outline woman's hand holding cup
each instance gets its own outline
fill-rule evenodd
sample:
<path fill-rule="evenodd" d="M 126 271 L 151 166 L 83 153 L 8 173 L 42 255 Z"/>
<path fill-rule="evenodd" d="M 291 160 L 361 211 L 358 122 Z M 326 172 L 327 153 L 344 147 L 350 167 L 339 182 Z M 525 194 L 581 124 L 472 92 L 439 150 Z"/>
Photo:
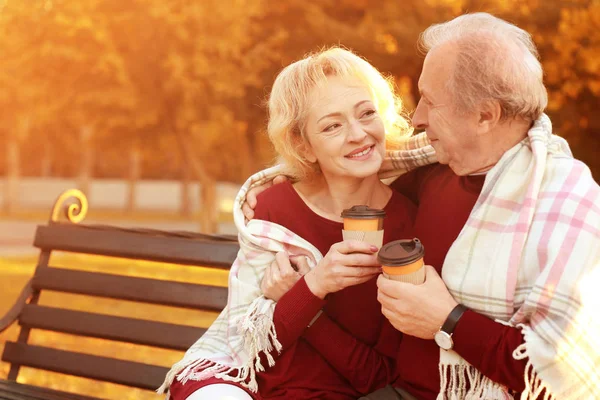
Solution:
<path fill-rule="evenodd" d="M 314 295 L 322 299 L 328 294 L 339 291 L 347 287 L 357 285 L 366 282 L 381 272 L 381 268 L 377 259 L 377 254 L 378 248 L 366 242 L 351 240 L 346 240 L 333 245 L 323 259 L 309 272 L 305 276 L 305 280 L 308 287 Z"/>

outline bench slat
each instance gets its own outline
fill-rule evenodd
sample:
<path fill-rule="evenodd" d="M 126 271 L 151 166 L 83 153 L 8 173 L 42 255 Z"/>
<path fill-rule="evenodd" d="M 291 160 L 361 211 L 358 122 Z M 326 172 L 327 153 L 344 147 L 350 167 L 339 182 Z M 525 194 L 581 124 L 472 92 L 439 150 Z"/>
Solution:
<path fill-rule="evenodd" d="M 40 290 L 44 289 L 62 292 L 72 293 L 157 304 L 197 309 L 220 311 L 224 308 L 227 302 L 227 288 L 187 283 L 126 276 L 49 267 L 38 269 L 32 280 L 32 288 Z"/>
<path fill-rule="evenodd" d="M 48 330 L 57 332 L 152 346 L 168 349 L 185 351 L 205 332 L 206 328 L 201 328 L 137 319 L 113 316 L 34 305 L 26 305 L 20 317 L 20 325 L 28 327 Z"/>
<path fill-rule="evenodd" d="M 54 349 L 20 343 L 6 342 L 2 358 L 4 361 L 40 369 L 93 379 L 144 389 L 154 390 L 161 385 L 166 375 L 168 368 L 133 362 Z"/>
<path fill-rule="evenodd" d="M 101 400 L 98 398 L 75 394 L 42 387 L 39 387 L 0 379 L 0 399 L 7 400 Z"/>
<path fill-rule="evenodd" d="M 229 268 L 235 259 L 239 248 L 237 241 L 220 239 L 211 240 L 195 239 L 171 236 L 167 238 L 156 234 L 126 231 L 117 229 L 97 229 L 83 225 L 63 224 L 53 224 L 46 226 L 38 226 L 36 232 L 33 246 L 43 249 L 102 255 L 190 265 L 209 266 L 224 268 Z"/>

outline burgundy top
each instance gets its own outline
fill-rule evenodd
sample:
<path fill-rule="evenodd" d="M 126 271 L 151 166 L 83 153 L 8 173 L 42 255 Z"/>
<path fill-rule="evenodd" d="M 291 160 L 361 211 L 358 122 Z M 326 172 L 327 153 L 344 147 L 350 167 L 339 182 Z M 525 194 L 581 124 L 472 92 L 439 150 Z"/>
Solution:
<path fill-rule="evenodd" d="M 277 302 L 274 314 L 274 323 L 278 338 L 283 347 L 282 353 L 277 357 L 275 365 L 264 372 L 257 374 L 259 394 L 249 393 L 256 399 L 356 399 L 361 394 L 327 362 L 302 336 L 307 326 L 321 308 L 324 312 L 318 320 L 325 319 L 340 329 L 345 337 L 354 338 L 357 349 L 374 346 L 380 338 L 383 324 L 389 322 L 382 316 L 380 305 L 376 299 L 376 279 L 330 294 L 323 301 L 311 293 L 303 278 Z M 283 183 L 269 188 L 258 196 L 258 204 L 255 210 L 255 218 L 275 222 L 288 228 L 315 245 L 324 256 L 333 244 L 342 241 L 342 230 L 343 224 L 326 219 L 313 212 L 303 201 L 290 183 Z M 414 237 L 412 227 L 414 220 L 415 206 L 403 196 L 395 192 L 384 209 L 387 215 L 384 221 L 384 243 L 397 239 Z M 202 381 L 188 381 L 184 386 L 175 381 L 171 388 L 171 394 L 174 400 L 184 399 L 195 390 L 208 384 L 224 382 L 215 378 Z M 322 339 L 325 346 L 338 349 L 342 354 L 353 353 L 353 348 L 337 348 L 338 337 L 328 335 L 326 330 L 321 332 L 316 322 L 309 330 Z M 355 364 L 354 368 L 362 368 L 361 364 Z"/>
<path fill-rule="evenodd" d="M 395 379 L 394 385 L 401 387 L 420 399 L 435 399 L 439 391 L 440 383 L 438 368 L 440 350 L 433 340 L 425 340 L 406 335 L 396 338 L 397 352 L 390 352 L 394 347 L 394 331 L 387 323 L 382 332 L 382 339 L 375 348 L 357 345 L 354 340 L 325 318 L 320 318 L 307 332 L 304 337 L 323 354 L 361 392 L 367 393 Z M 400 178 L 391 185 L 419 205 L 415 227 L 415 236 L 421 240 L 425 248 L 425 263 L 434 266 L 440 274 L 447 252 L 465 224 L 482 188 L 486 176 L 475 176 L 459 177 L 447 166 L 436 164 L 410 172 Z M 517 392 L 524 390 L 524 375 L 526 360 L 514 360 L 511 353 L 524 341 L 519 329 L 505 326 L 472 311 L 467 311 L 458 322 L 453 335 L 454 350 L 486 376 Z M 338 336 L 333 346 L 324 337 Z M 353 353 L 343 352 L 343 348 L 353 348 Z"/>

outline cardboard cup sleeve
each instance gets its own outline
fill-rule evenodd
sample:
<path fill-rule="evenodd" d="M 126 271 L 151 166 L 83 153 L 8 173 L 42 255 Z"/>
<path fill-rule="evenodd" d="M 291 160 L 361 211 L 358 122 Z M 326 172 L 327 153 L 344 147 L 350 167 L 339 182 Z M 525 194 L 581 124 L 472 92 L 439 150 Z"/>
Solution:
<path fill-rule="evenodd" d="M 375 231 L 354 231 L 342 230 L 343 238 L 345 240 L 356 240 L 366 242 L 373 245 L 377 247 L 378 249 L 382 247 L 384 231 L 383 230 Z"/>
<path fill-rule="evenodd" d="M 418 285 L 425 283 L 425 269 L 424 265 L 419 269 L 411 273 L 405 274 L 389 274 L 383 271 L 383 275 L 387 278 L 392 280 L 404 282 L 413 284 Z"/>

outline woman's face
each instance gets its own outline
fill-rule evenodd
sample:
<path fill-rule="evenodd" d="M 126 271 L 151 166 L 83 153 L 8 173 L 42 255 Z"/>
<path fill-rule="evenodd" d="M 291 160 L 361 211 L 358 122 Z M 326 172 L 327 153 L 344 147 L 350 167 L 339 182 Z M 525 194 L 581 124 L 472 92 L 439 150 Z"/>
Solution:
<path fill-rule="evenodd" d="M 314 88 L 309 99 L 310 108 L 306 120 L 305 131 L 309 142 L 306 156 L 309 161 L 318 163 L 323 174 L 327 177 L 344 177 L 363 178 L 376 174 L 380 168 L 385 154 L 385 131 L 383 123 L 377 112 L 370 92 L 364 85 L 357 81 L 353 82 L 336 77 L 329 77 L 324 85 Z"/>

